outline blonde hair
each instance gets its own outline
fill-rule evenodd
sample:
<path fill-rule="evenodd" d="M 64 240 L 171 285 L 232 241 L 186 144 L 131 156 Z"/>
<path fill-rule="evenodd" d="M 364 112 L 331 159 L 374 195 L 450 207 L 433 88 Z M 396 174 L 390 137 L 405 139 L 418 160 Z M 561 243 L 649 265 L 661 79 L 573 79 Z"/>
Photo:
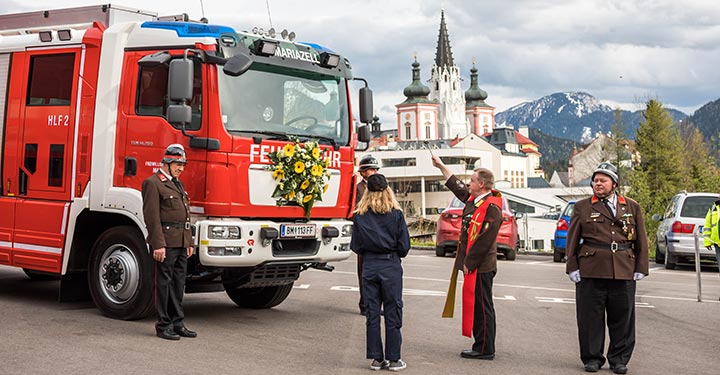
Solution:
<path fill-rule="evenodd" d="M 361 214 L 365 214 L 369 210 L 382 215 L 390 212 L 394 209 L 401 210 L 400 206 L 393 193 L 390 187 L 388 187 L 383 190 L 378 192 L 374 191 L 366 190 L 362 198 L 357 206 L 356 213 Z"/>

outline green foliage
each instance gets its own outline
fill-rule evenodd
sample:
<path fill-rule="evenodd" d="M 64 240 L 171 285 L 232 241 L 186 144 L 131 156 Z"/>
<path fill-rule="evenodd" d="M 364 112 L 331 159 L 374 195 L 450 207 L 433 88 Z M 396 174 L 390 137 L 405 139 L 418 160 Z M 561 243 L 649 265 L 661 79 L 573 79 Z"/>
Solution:
<path fill-rule="evenodd" d="M 673 120 L 660 102 L 654 99 L 647 101 L 643 120 L 638 127 L 636 136 L 637 148 L 641 157 L 641 161 L 635 171 L 630 176 L 630 190 L 628 195 L 637 201 L 642 207 L 649 239 L 654 249 L 654 235 L 659 223 L 650 219 L 653 214 L 662 214 L 668 202 L 677 192 L 683 188 L 683 144 L 678 131 L 673 125 Z"/>
<path fill-rule="evenodd" d="M 306 217 L 310 218 L 310 213 L 315 201 L 322 201 L 322 195 L 327 189 L 330 172 L 326 169 L 329 159 L 323 158 L 317 142 L 310 142 L 300 143 L 296 139 L 291 143 L 286 144 L 282 149 L 270 153 L 269 158 L 273 164 L 266 169 L 273 171 L 272 178 L 278 182 L 271 196 L 277 199 L 277 205 L 281 206 L 294 202 L 304 209 Z"/>

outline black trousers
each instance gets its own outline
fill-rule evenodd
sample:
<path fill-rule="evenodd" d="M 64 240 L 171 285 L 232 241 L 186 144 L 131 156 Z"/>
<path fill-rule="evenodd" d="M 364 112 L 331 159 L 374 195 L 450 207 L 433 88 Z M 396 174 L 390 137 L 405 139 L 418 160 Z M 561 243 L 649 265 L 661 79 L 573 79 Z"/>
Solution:
<path fill-rule="evenodd" d="M 184 248 L 166 248 L 166 256 L 163 262 L 155 262 L 155 304 L 158 316 L 158 321 L 156 324 L 156 329 L 165 329 L 183 326 L 184 313 L 182 307 L 182 301 L 184 293 L 187 268 L 187 250 Z"/>
<path fill-rule="evenodd" d="M 631 357 L 635 344 L 635 302 L 636 282 L 632 280 L 623 280 L 583 278 L 576 285 L 576 312 L 581 359 L 584 364 L 595 362 L 602 365 L 606 362 L 603 356 L 607 313 L 607 325 L 610 341 L 607 353 L 607 359 L 610 365 L 621 364 L 627 365 Z"/>
<path fill-rule="evenodd" d="M 495 354 L 496 320 L 496 316 L 494 308 L 492 287 L 494 277 L 497 271 L 490 271 L 492 272 L 478 273 L 476 279 L 475 295 L 474 314 L 473 331 L 474 343 L 471 349 L 484 355 L 488 355 Z"/>

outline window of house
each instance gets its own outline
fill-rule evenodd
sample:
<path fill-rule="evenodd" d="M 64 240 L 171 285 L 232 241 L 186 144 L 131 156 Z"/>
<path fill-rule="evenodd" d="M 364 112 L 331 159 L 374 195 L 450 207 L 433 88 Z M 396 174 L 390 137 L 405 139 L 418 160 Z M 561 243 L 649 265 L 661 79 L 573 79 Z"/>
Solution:
<path fill-rule="evenodd" d="M 405 125 L 406 135 L 405 139 L 411 139 L 411 124 L 408 122 L 406 122 Z"/>
<path fill-rule="evenodd" d="M 37 55 L 31 57 L 28 89 L 26 101 L 26 106 L 69 106 L 71 101 L 75 60 L 75 54 L 69 53 L 67 54 L 45 55 Z"/>

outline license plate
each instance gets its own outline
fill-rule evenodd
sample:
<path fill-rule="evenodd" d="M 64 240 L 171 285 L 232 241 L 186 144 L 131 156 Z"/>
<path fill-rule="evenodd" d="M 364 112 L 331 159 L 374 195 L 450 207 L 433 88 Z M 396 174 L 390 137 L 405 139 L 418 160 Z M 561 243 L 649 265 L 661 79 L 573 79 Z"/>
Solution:
<path fill-rule="evenodd" d="M 285 224 L 287 225 L 281 225 L 280 237 L 284 238 L 293 237 L 293 238 L 302 237 L 316 237 L 316 224 Z"/>

